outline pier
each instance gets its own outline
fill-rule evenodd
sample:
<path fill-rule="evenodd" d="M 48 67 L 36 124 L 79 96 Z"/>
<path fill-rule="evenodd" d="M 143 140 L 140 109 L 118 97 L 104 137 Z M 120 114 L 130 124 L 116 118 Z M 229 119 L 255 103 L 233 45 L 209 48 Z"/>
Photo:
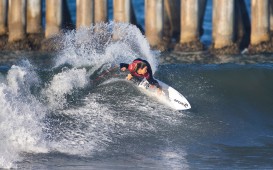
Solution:
<path fill-rule="evenodd" d="M 141 28 L 137 22 L 136 10 L 133 5 L 132 0 L 73 0 L 76 5 L 75 15 L 76 21 L 73 25 L 67 5 L 72 1 L 64 0 L 0 0 L 0 50 L 39 50 L 48 49 L 43 47 L 43 43 L 47 43 L 53 38 L 58 37 L 63 30 L 68 29 L 78 29 L 82 27 L 88 27 L 92 24 L 109 21 L 109 15 L 113 16 L 114 22 L 124 22 L 137 25 L 141 30 L 147 39 L 151 47 L 162 51 L 169 50 L 180 52 L 187 52 L 208 51 L 215 54 L 237 54 L 246 49 L 251 53 L 258 53 L 262 52 L 273 53 L 272 33 L 273 29 L 273 0 L 251 0 L 251 6 L 247 7 L 244 0 L 212 0 L 212 9 L 207 9 L 207 0 L 144 0 L 144 6 L 145 28 Z M 203 24 L 206 10 L 212 10 L 212 14 L 211 19 L 212 23 L 211 44 L 205 46 L 200 40 L 204 32 Z M 113 7 L 110 14 L 109 6 Z M 246 9 L 250 8 L 250 14 Z M 44 17 L 44 25 L 42 22 Z"/>

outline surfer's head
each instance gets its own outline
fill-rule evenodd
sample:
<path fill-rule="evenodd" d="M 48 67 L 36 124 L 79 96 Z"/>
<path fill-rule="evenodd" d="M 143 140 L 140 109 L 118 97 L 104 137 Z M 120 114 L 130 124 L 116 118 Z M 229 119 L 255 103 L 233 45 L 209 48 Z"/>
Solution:
<path fill-rule="evenodd" d="M 146 73 L 147 73 L 147 67 L 146 63 L 142 62 L 138 62 L 140 63 L 137 63 L 136 70 L 137 73 L 143 75 Z"/>

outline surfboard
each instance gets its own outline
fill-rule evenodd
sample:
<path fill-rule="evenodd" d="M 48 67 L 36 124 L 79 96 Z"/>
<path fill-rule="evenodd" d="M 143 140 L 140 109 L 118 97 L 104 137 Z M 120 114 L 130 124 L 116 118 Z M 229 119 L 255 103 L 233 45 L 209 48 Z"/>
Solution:
<path fill-rule="evenodd" d="M 150 85 L 148 81 L 144 78 L 143 80 L 138 80 L 134 78 L 132 79 L 131 79 L 141 90 L 142 91 L 148 95 L 155 98 L 160 102 L 163 103 L 176 110 L 186 110 L 191 108 L 191 106 L 187 99 L 180 93 L 176 90 L 175 89 L 159 80 L 156 79 L 161 87 L 162 87 L 162 91 L 161 92 L 154 86 Z"/>

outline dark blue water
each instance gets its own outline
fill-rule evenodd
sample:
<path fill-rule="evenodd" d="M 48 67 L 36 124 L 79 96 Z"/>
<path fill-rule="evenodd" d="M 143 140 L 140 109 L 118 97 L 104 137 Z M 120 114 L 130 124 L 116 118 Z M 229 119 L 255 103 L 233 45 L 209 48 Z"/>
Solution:
<path fill-rule="evenodd" d="M 160 53 L 151 50 L 146 40 L 137 27 L 130 25 L 109 23 L 69 32 L 64 37 L 64 49 L 55 53 L 34 53 L 30 54 L 18 53 L 5 54 L 6 56 L 15 55 L 25 59 L 6 64 L 3 60 L 0 67 L 0 168 L 37 169 L 272 169 L 273 165 L 273 95 L 273 64 L 267 60 L 261 63 L 245 64 L 239 64 L 232 61 L 240 61 L 241 54 L 234 60 L 221 64 L 191 64 L 177 63 L 173 64 L 159 63 Z M 144 94 L 130 82 L 125 81 L 123 76 L 114 77 L 112 73 L 107 74 L 98 82 L 94 82 L 97 77 L 116 64 L 123 62 L 129 62 L 140 56 L 149 61 L 155 73 L 155 77 L 173 87 L 183 94 L 191 102 L 192 109 L 185 111 L 175 111 Z M 119 39 L 112 40 L 112 35 L 119 33 Z M 263 57 L 272 57 L 272 55 L 259 55 Z"/>
<path fill-rule="evenodd" d="M 20 168 L 43 169 L 142 169 L 197 169 L 201 168 L 218 169 L 271 169 L 273 156 L 273 128 L 272 124 L 273 118 L 272 112 L 273 108 L 272 94 L 273 90 L 273 64 L 239 65 L 235 64 L 211 65 L 199 65 L 169 64 L 160 66 L 155 74 L 157 78 L 171 85 L 186 96 L 192 105 L 192 110 L 177 112 L 144 95 L 131 84 L 120 79 L 112 79 L 92 88 L 88 82 L 84 86 L 85 73 L 81 69 L 91 69 L 87 67 L 80 69 L 75 68 L 51 71 L 47 70 L 37 71 L 37 77 L 41 79 L 40 85 L 27 77 L 35 75 L 29 70 L 24 79 L 26 83 L 20 82 L 20 75 L 24 72 L 18 68 L 13 68 L 7 73 L 3 74 L 1 89 L 1 108 L 5 108 L 1 113 L 1 135 L 3 143 L 2 153 L 7 150 L 7 153 L 1 155 L 4 160 L 12 161 L 13 165 Z M 16 91 L 16 86 L 12 83 L 17 83 L 21 89 Z M 30 87 L 33 93 L 26 90 Z M 8 165 L 2 162 L 2 166 Z M 20 66 L 24 71 L 25 67 Z M 16 81 L 12 82 L 13 77 Z"/>

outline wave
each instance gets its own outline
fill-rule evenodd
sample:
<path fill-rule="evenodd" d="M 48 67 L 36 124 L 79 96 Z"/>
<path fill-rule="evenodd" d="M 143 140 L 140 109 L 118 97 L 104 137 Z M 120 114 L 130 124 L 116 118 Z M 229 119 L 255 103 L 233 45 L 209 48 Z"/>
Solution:
<path fill-rule="evenodd" d="M 40 153 L 57 152 L 87 156 L 99 151 L 104 150 L 112 141 L 115 134 L 121 135 L 131 134 L 122 128 L 128 124 L 134 129 L 140 129 L 147 124 L 140 121 L 132 122 L 115 115 L 120 113 L 114 110 L 105 102 L 99 103 L 106 97 L 93 91 L 97 88 L 91 86 L 90 78 L 96 74 L 98 70 L 103 71 L 122 62 L 130 62 L 135 58 L 140 57 L 149 61 L 154 71 L 157 69 L 157 52 L 151 51 L 147 41 L 138 29 L 134 25 L 110 22 L 93 25 L 88 28 L 84 28 L 66 33 L 63 37 L 63 50 L 59 51 L 51 68 L 41 69 L 37 68 L 27 60 L 22 61 L 22 62 L 7 69 L 1 69 L 0 102 L 1 109 L 0 114 L 0 136 L 1 140 L 0 155 L 0 168 L 6 168 L 17 167 L 14 163 L 23 160 L 22 153 Z M 149 109 L 144 106 L 143 109 Z"/>
<path fill-rule="evenodd" d="M 0 86 L 0 105 L 1 109 L 0 114 L 0 127 L 1 131 L 0 135 L 1 141 L 0 154 L 0 163 L 1 167 L 5 168 L 9 168 L 13 166 L 14 161 L 20 160 L 19 152 L 46 152 L 46 148 L 42 139 L 43 134 L 41 126 L 43 117 L 47 114 L 47 110 L 37 99 L 32 93 L 31 91 L 34 90 L 34 86 L 38 86 L 40 82 L 39 78 L 36 73 L 32 70 L 31 65 L 27 62 L 22 63 L 25 66 L 12 66 L 8 72 L 5 83 L 2 82 Z"/>
<path fill-rule="evenodd" d="M 0 137 L 1 141 L 0 152 L 0 168 L 16 167 L 16 163 L 25 160 L 24 153 L 36 154 L 41 153 L 57 153 L 87 157 L 108 157 L 104 155 L 117 155 L 131 149 L 140 152 L 152 148 L 163 148 L 161 155 L 168 164 L 173 164 L 171 160 L 175 158 L 177 166 L 182 166 L 179 162 L 187 163 L 187 147 L 192 145 L 196 148 L 202 142 L 209 140 L 218 143 L 229 145 L 246 145 L 264 142 L 257 137 L 270 136 L 272 132 L 273 88 L 273 69 L 272 64 L 238 65 L 234 64 L 205 65 L 183 64 L 168 64 L 158 66 L 157 59 L 158 53 L 150 50 L 147 41 L 136 27 L 128 24 L 120 24 L 111 23 L 96 25 L 69 32 L 64 35 L 64 49 L 57 54 L 53 63 L 47 68 L 38 68 L 29 61 L 25 60 L 7 69 L 0 70 Z M 120 62 L 129 62 L 140 56 L 149 61 L 154 69 L 156 78 L 172 86 L 184 95 L 192 105 L 192 109 L 182 112 L 177 112 L 141 93 L 131 82 L 123 81 L 124 77 L 111 77 L 112 73 L 107 74 L 98 84 L 90 82 Z"/>
<path fill-rule="evenodd" d="M 63 43 L 64 48 L 56 58 L 56 67 L 57 67 L 63 64 L 69 64 L 75 67 L 81 67 L 86 66 L 93 67 L 92 71 L 97 69 L 104 65 L 110 64 L 110 66 L 123 62 L 127 63 L 131 62 L 136 58 L 142 58 L 147 60 L 151 65 L 153 71 L 156 71 L 158 64 L 156 57 L 159 53 L 151 50 L 149 44 L 140 31 L 136 26 L 126 23 L 119 23 L 112 22 L 108 23 L 100 23 L 92 26 L 88 28 L 84 27 L 77 30 L 72 31 L 65 34 Z"/>

